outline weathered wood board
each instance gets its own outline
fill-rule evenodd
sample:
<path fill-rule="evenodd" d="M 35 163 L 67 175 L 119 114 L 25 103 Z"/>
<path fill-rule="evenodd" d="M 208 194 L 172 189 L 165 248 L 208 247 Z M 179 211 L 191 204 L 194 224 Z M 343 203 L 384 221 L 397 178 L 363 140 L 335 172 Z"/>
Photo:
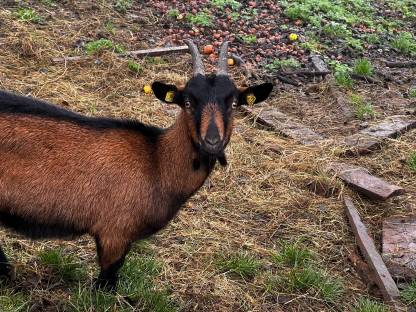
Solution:
<path fill-rule="evenodd" d="M 338 162 L 333 162 L 328 165 L 326 169 L 327 171 L 331 171 L 345 182 L 355 188 L 356 190 L 373 199 L 381 200 L 385 200 L 393 196 L 399 195 L 404 193 L 404 189 L 398 186 L 389 183 L 377 177 L 370 175 L 366 169 L 361 167 Z"/>
<path fill-rule="evenodd" d="M 354 234 L 361 251 L 370 267 L 374 275 L 374 279 L 382 293 L 386 301 L 395 301 L 400 295 L 399 291 L 387 268 L 375 246 L 373 241 L 369 235 L 365 226 L 361 220 L 357 210 L 350 197 L 345 197 L 344 201 L 346 208 L 346 212 Z"/>
<path fill-rule="evenodd" d="M 362 130 L 356 134 L 349 136 L 344 139 L 343 144 L 346 147 L 345 154 L 350 155 L 359 155 L 366 154 L 380 147 L 383 141 L 388 138 L 394 138 L 407 131 L 416 127 L 416 119 L 409 118 L 408 116 L 392 116 L 379 123 Z"/>
<path fill-rule="evenodd" d="M 384 219 L 383 226 L 382 246 L 383 250 L 382 255 L 387 264 L 391 264 L 397 278 L 408 280 L 415 277 L 416 273 L 416 216 L 409 217 L 392 217 L 385 220 Z"/>
<path fill-rule="evenodd" d="M 251 115 L 256 122 L 269 128 L 286 136 L 294 139 L 305 145 L 310 145 L 315 144 L 319 141 L 323 140 L 325 138 L 321 135 L 316 133 L 309 128 L 303 125 L 299 122 L 291 118 L 283 113 L 272 107 L 263 107 L 256 110 L 248 107 L 242 107 L 242 110 L 247 114 Z"/>

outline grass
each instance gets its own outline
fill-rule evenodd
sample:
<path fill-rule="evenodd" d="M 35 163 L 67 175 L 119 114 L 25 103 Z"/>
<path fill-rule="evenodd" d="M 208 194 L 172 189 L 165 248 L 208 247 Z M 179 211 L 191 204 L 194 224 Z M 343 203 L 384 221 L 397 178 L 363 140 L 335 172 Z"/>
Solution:
<path fill-rule="evenodd" d="M 412 152 L 409 157 L 408 160 L 408 165 L 411 171 L 415 173 L 416 173 L 416 152 Z M 416 284 L 415 285 L 416 287 Z"/>
<path fill-rule="evenodd" d="M 186 16 L 187 19 L 190 24 L 198 26 L 211 27 L 213 26 L 212 17 L 212 16 L 205 12 L 200 12 L 196 14 L 188 13 Z"/>
<path fill-rule="evenodd" d="M 372 300 L 368 298 L 360 298 L 354 305 L 351 310 L 353 312 L 388 312 L 390 311 L 385 305 Z"/>
<path fill-rule="evenodd" d="M 18 8 L 14 13 L 15 17 L 20 21 L 25 22 L 35 23 L 39 23 L 43 20 L 41 16 L 34 10 L 31 8 Z"/>
<path fill-rule="evenodd" d="M 73 281 L 78 280 L 87 274 L 83 266 L 73 257 L 69 255 L 64 255 L 62 250 L 54 249 L 50 250 L 44 250 L 39 253 L 39 259 L 41 263 L 51 268 L 54 273 L 66 281 Z"/>
<path fill-rule="evenodd" d="M 416 98 L 416 86 L 412 86 L 414 87 L 410 87 L 408 93 L 409 97 L 412 98 Z"/>
<path fill-rule="evenodd" d="M 353 68 L 353 72 L 356 74 L 366 77 L 372 76 L 374 70 L 373 66 L 369 60 L 364 58 L 360 58 L 355 61 Z"/>
<path fill-rule="evenodd" d="M 254 277 L 258 272 L 261 265 L 259 261 L 254 257 L 245 252 L 239 252 L 233 254 L 227 255 L 223 255 L 217 260 L 216 264 L 219 271 L 223 273 L 231 273 L 239 276 L 245 279 L 250 279 Z"/>
<path fill-rule="evenodd" d="M 112 21 L 106 21 L 104 25 L 105 30 L 109 33 L 113 35 L 115 35 L 116 31 L 115 26 Z"/>
<path fill-rule="evenodd" d="M 334 75 L 337 86 L 338 85 L 349 89 L 353 87 L 354 83 L 353 79 L 352 79 L 350 73 L 351 75 L 352 70 L 348 65 L 340 63 L 341 62 L 335 61 L 331 61 L 333 62 L 329 62 L 329 64 L 334 71 Z"/>
<path fill-rule="evenodd" d="M 274 293 L 281 291 L 308 292 L 318 296 L 327 303 L 335 303 L 339 301 L 344 292 L 344 287 L 343 283 L 340 279 L 332 277 L 325 271 L 320 268 L 314 261 L 313 253 L 303 245 L 298 243 L 287 244 L 283 245 L 279 253 L 272 255 L 271 261 L 278 266 L 278 272 L 285 272 L 280 276 L 271 275 L 266 281 L 265 287 L 267 292 Z"/>
<path fill-rule="evenodd" d="M 310 250 L 299 244 L 298 242 L 294 244 L 285 244 L 282 248 L 278 254 L 272 254 L 272 261 L 276 264 L 281 264 L 286 265 L 292 267 L 296 267 L 303 266 L 309 262 L 313 259 L 313 255 Z"/>
<path fill-rule="evenodd" d="M 214 6 L 220 8 L 230 7 L 231 8 L 234 10 L 238 10 L 242 5 L 241 3 L 235 0 L 211 0 L 210 3 Z"/>
<path fill-rule="evenodd" d="M 0 289 L 0 311 L 5 312 L 20 312 L 27 311 L 28 309 L 28 305 L 29 301 L 22 293 L 13 291 L 14 290 L 9 289 L 9 287 L 5 286 Z"/>
<path fill-rule="evenodd" d="M 413 280 L 408 286 L 401 291 L 401 296 L 406 303 L 410 305 L 416 303 L 416 280 Z M 416 154 L 414 154 L 415 158 L 414 157 L 415 162 L 415 166 L 416 164 Z"/>
<path fill-rule="evenodd" d="M 129 70 L 132 72 L 137 74 L 138 73 L 142 72 L 142 70 L 143 70 L 141 65 L 136 62 L 132 60 L 129 60 L 127 65 Z"/>
<path fill-rule="evenodd" d="M 411 33 L 407 32 L 400 32 L 398 36 L 392 41 L 391 46 L 397 50 L 401 53 L 405 55 L 412 55 L 410 56 L 416 55 L 416 41 L 414 37 Z"/>
<path fill-rule="evenodd" d="M 133 0 L 116 0 L 114 4 L 114 9 L 118 12 L 124 14 L 131 8 L 133 4 Z"/>
<path fill-rule="evenodd" d="M 117 53 L 122 53 L 126 50 L 122 46 L 118 44 L 114 44 L 111 40 L 105 39 L 104 40 L 103 38 L 98 40 L 90 42 L 85 45 L 85 49 L 86 53 L 90 55 L 102 53 L 104 51 L 113 51 Z"/>
<path fill-rule="evenodd" d="M 357 118 L 361 120 L 372 119 L 376 116 L 373 105 L 369 102 L 366 102 L 361 96 L 356 94 L 352 94 L 350 97 L 350 100 L 353 106 L 355 115 L 356 117 Z"/>
<path fill-rule="evenodd" d="M 294 58 L 288 58 L 290 59 L 279 60 L 281 59 L 276 59 L 270 64 L 266 65 L 266 68 L 271 70 L 282 69 L 295 69 L 300 67 L 301 66 L 299 62 Z"/>
<path fill-rule="evenodd" d="M 180 11 L 177 9 L 170 9 L 167 14 L 168 14 L 169 17 L 177 19 L 176 18 L 180 15 Z"/>
<path fill-rule="evenodd" d="M 241 39 L 244 43 L 249 44 L 255 44 L 257 41 L 257 36 L 255 35 L 244 35 L 239 37 L 241 38 Z"/>

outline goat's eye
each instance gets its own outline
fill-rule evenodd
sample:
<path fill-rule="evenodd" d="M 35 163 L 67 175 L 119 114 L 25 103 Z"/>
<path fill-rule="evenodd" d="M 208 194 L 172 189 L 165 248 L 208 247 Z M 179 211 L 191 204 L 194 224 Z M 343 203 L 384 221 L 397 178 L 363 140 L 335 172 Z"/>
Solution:
<path fill-rule="evenodd" d="M 190 108 L 191 107 L 191 103 L 188 99 L 186 102 L 185 100 L 185 106 L 186 108 Z"/>
<path fill-rule="evenodd" d="M 234 100 L 232 103 L 232 108 L 235 108 L 233 109 L 237 108 L 237 102 Z"/>

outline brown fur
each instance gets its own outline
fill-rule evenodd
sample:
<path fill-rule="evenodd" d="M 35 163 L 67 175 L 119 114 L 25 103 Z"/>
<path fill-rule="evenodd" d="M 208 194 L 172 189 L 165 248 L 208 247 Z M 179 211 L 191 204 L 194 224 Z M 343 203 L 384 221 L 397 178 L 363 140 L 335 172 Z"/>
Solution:
<path fill-rule="evenodd" d="M 133 241 L 162 228 L 172 219 L 180 207 L 177 203 L 177 198 L 187 199 L 201 186 L 209 173 L 208 168 L 202 167 L 198 170 L 193 169 L 191 160 L 197 157 L 189 138 L 193 130 L 188 128 L 189 124 L 185 111 L 182 111 L 174 125 L 162 134 L 158 142 L 151 147 L 142 134 L 118 129 L 98 130 L 88 128 L 68 122 L 32 116 L 18 115 L 0 115 L 0 211 L 32 219 L 44 224 L 51 224 L 58 222 L 70 225 L 97 238 L 100 246 L 99 259 L 101 268 L 105 270 L 125 255 Z"/>

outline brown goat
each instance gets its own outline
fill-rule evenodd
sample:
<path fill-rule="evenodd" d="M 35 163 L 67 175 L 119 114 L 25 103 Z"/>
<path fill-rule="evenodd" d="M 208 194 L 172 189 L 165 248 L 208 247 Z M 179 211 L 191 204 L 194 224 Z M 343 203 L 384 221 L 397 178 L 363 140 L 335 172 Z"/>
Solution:
<path fill-rule="evenodd" d="M 173 126 L 163 129 L 145 125 L 137 121 L 86 117 L 34 99 L 0 91 L 0 224 L 35 239 L 75 237 L 86 233 L 94 237 L 96 241 L 99 264 L 101 268 L 97 286 L 116 287 L 117 274 L 132 243 L 156 232 L 166 226 L 187 199 L 200 188 L 214 167 L 217 160 L 225 166 L 224 150 L 231 136 L 233 108 L 241 104 L 260 102 L 267 98 L 272 88 L 271 84 L 264 84 L 239 91 L 228 77 L 226 69 L 227 42 L 222 45 L 217 75 L 205 76 L 200 55 L 193 42 L 188 41 L 194 64 L 194 75 L 183 89 L 157 82 L 153 84 L 154 94 L 163 101 L 180 105 L 182 109 Z M 11 270 L 6 257 L 0 248 L 0 275 L 7 276 Z"/>

